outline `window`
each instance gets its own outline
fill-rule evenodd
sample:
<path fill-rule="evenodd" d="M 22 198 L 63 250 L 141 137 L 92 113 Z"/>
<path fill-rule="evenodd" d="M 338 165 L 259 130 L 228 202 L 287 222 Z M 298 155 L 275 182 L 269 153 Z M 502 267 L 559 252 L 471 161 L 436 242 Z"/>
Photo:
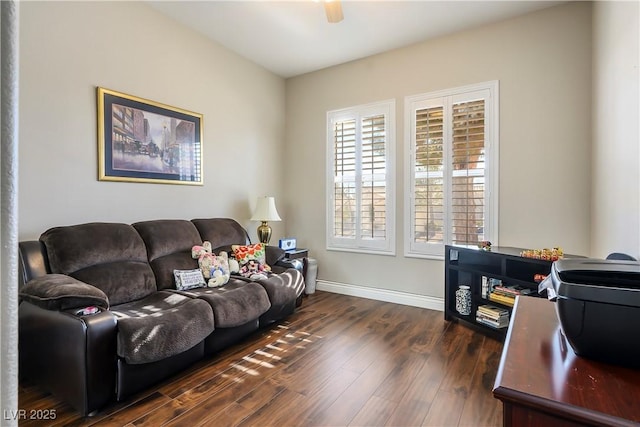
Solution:
<path fill-rule="evenodd" d="M 327 190 L 327 249 L 391 254 L 395 253 L 394 217 L 395 201 L 394 190 L 395 100 L 327 112 L 327 143 L 328 151 Z"/>
<path fill-rule="evenodd" d="M 485 83 L 405 98 L 405 145 L 409 159 L 405 176 L 408 195 L 405 201 L 405 252 L 406 256 L 429 257 L 443 257 L 445 244 L 474 245 L 485 239 L 497 244 L 498 204 L 498 81 Z"/>

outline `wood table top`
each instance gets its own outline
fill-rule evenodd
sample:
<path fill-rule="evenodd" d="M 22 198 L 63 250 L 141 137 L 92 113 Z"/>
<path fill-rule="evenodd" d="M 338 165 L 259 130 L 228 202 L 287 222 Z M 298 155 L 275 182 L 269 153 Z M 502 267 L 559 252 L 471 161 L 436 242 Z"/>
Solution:
<path fill-rule="evenodd" d="M 556 415 L 593 425 L 636 425 L 640 420 L 640 370 L 632 369 L 587 359 L 576 355 L 561 331 L 553 302 L 540 298 L 518 297 L 514 309 L 493 391 L 494 396 L 502 400 L 523 404 Z"/>

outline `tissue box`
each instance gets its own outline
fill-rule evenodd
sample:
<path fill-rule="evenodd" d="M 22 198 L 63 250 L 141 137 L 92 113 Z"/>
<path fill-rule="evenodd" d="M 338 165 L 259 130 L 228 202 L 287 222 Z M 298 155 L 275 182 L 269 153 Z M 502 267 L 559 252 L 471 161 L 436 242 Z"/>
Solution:
<path fill-rule="evenodd" d="M 279 247 L 284 250 L 292 250 L 296 248 L 297 243 L 295 238 L 286 238 L 284 239 L 280 239 L 279 242 Z"/>

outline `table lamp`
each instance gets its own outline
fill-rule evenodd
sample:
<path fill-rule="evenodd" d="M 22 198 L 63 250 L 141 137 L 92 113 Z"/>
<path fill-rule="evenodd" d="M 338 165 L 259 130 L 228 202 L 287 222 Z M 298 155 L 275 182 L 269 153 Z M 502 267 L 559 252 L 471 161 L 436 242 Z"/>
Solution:
<path fill-rule="evenodd" d="M 281 219 L 277 211 L 275 204 L 275 198 L 266 196 L 264 197 L 259 197 L 257 200 L 256 208 L 251 219 L 253 221 L 261 221 L 261 225 L 257 229 L 257 234 L 261 243 L 268 245 L 271 237 L 272 231 L 271 227 L 266 223 L 269 221 L 280 221 Z"/>

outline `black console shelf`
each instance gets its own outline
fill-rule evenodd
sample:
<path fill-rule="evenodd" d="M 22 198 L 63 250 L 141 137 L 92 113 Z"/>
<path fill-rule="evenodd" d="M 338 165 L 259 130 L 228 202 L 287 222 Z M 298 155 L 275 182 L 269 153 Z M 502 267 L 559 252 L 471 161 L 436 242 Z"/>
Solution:
<path fill-rule="evenodd" d="M 476 313 L 480 305 L 489 305 L 508 310 L 510 317 L 512 306 L 491 300 L 482 297 L 482 284 L 483 278 L 500 280 L 504 286 L 517 286 L 533 290 L 531 296 L 539 296 L 537 292 L 538 283 L 533 280 L 536 274 L 549 275 L 552 265 L 552 261 L 521 257 L 523 249 L 510 247 L 493 247 L 488 251 L 472 247 L 445 245 L 445 320 L 452 321 L 458 321 L 499 340 L 504 340 L 507 331 L 506 327 L 498 329 L 476 321 Z M 460 314 L 456 309 L 456 292 L 461 285 L 469 286 L 471 293 L 471 311 L 469 315 Z"/>

